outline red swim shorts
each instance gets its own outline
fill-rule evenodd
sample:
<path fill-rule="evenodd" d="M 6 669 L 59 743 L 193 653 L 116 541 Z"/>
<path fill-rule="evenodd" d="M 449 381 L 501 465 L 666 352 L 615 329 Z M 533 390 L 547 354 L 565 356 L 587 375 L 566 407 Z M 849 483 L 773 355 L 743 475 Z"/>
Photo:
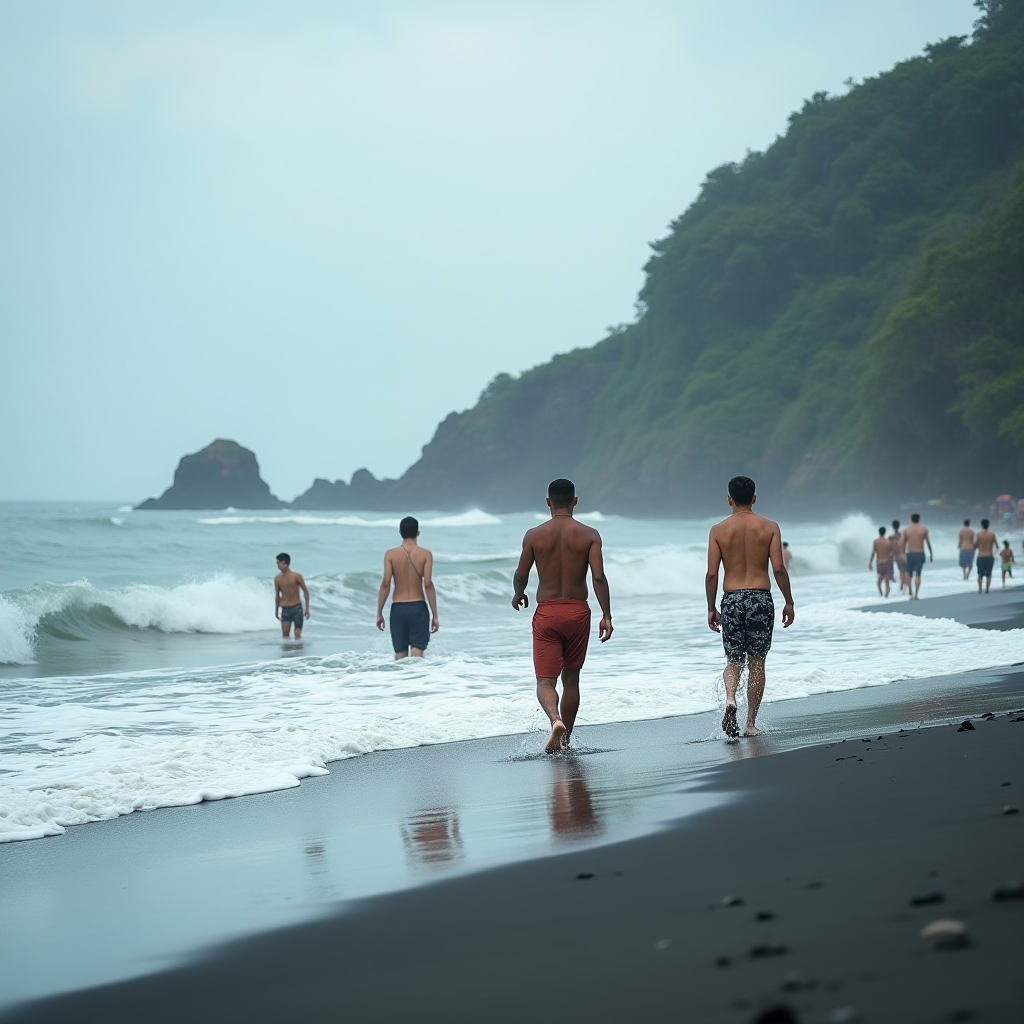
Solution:
<path fill-rule="evenodd" d="M 533 651 L 536 677 L 541 678 L 557 678 L 564 669 L 579 669 L 584 665 L 590 634 L 591 614 L 588 602 L 581 600 L 552 600 L 538 603 L 533 619 Z"/>

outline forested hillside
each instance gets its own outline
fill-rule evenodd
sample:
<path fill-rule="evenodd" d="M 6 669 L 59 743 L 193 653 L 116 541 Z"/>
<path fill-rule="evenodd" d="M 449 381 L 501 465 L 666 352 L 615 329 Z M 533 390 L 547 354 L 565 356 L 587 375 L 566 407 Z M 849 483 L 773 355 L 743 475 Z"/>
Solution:
<path fill-rule="evenodd" d="M 562 355 L 515 378 L 502 374 L 486 388 L 474 409 L 447 417 L 415 465 L 398 481 L 376 481 L 363 473 L 355 487 L 321 481 L 295 504 L 306 507 L 467 507 L 517 510 L 537 501 L 551 476 L 572 475 L 590 507 L 619 511 L 703 513 L 718 508 L 727 478 L 740 471 L 756 477 L 762 495 L 809 512 L 877 499 L 985 497 L 1022 481 L 1024 444 L 1024 0 L 983 0 L 974 38 L 950 38 L 841 96 L 813 95 L 770 149 L 711 171 L 698 198 L 653 247 L 635 321 L 592 347 Z"/>

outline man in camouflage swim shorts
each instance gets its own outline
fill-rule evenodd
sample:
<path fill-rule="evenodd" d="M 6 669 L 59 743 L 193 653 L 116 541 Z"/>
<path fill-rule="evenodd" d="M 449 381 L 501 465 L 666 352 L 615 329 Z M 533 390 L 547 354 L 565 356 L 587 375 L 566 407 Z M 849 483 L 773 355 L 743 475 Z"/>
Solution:
<path fill-rule="evenodd" d="M 728 664 L 724 673 L 727 704 L 721 727 L 731 739 L 740 735 L 737 719 L 736 694 L 744 662 L 748 668 L 746 736 L 759 735 L 756 718 L 765 688 L 765 659 L 771 647 L 774 622 L 774 608 L 767 569 L 769 562 L 785 601 L 782 618 L 784 627 L 789 627 L 795 616 L 789 576 L 785 567 L 780 531 L 777 524 L 752 512 L 756 498 L 754 481 L 740 475 L 729 482 L 728 499 L 732 515 L 712 528 L 709 538 L 706 590 L 709 628 L 722 634 Z M 719 570 L 723 564 L 725 570 L 720 613 L 716 607 Z"/>

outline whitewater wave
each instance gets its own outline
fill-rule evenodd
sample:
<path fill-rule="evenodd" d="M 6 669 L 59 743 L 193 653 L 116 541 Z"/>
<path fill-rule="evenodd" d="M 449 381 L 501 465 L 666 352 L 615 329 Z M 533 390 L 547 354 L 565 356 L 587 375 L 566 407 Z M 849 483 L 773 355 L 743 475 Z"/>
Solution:
<path fill-rule="evenodd" d="M 270 583 L 252 578 L 237 578 L 225 574 L 203 581 L 183 583 L 172 587 L 138 584 L 117 590 L 101 590 L 85 580 L 67 584 L 42 585 L 0 597 L 0 662 L 25 664 L 32 661 L 33 639 L 41 633 L 63 639 L 81 639 L 100 630 L 115 628 L 153 629 L 166 633 L 243 633 L 267 628 L 273 593 Z"/>
<path fill-rule="evenodd" d="M 243 516 L 237 515 L 210 517 L 204 517 L 197 520 L 199 524 L 220 526 L 254 524 L 282 524 L 304 526 L 341 526 L 397 529 L 401 518 L 368 519 L 358 515 L 331 516 L 308 514 L 271 516 Z M 501 525 L 502 519 L 477 509 L 463 513 L 419 519 L 420 527 L 468 527 Z"/>
<path fill-rule="evenodd" d="M 30 664 L 33 660 L 33 646 L 32 641 L 33 623 L 23 610 L 0 594 L 0 664 Z"/>

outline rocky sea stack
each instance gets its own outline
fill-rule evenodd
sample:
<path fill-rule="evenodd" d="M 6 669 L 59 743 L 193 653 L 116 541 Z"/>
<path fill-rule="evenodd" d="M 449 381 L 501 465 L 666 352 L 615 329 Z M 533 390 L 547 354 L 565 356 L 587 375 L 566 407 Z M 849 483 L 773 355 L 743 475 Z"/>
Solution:
<path fill-rule="evenodd" d="M 255 453 L 232 440 L 218 439 L 199 451 L 185 456 L 180 460 L 171 486 L 158 498 L 150 498 L 139 505 L 137 509 L 178 509 L 213 510 L 231 507 L 242 509 L 270 509 L 282 507 L 286 504 L 272 494 L 268 485 L 261 477 Z"/>

